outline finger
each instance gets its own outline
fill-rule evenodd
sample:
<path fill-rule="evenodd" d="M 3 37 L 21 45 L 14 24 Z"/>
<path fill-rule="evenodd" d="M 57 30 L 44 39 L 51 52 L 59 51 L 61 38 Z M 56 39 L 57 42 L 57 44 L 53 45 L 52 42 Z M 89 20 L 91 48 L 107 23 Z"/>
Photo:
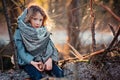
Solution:
<path fill-rule="evenodd" d="M 44 71 L 44 65 L 43 64 L 39 64 L 38 66 L 40 70 L 40 71 Z"/>
<path fill-rule="evenodd" d="M 42 64 L 43 64 L 41 61 L 37 63 Z"/>
<path fill-rule="evenodd" d="M 36 67 L 39 71 L 43 71 L 44 70 L 40 69 L 37 65 Z"/>

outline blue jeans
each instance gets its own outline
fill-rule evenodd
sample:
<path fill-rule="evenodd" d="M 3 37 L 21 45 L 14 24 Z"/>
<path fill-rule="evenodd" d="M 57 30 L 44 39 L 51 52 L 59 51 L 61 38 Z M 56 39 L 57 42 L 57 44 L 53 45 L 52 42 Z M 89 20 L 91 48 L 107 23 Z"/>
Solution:
<path fill-rule="evenodd" d="M 31 78 L 33 80 L 40 80 L 42 77 L 43 79 L 42 72 L 38 71 L 35 67 L 30 64 L 28 64 L 21 67 L 28 73 L 28 74 Z M 54 63 L 53 62 L 53 66 L 52 70 L 48 71 L 44 71 L 51 76 L 60 77 L 64 77 L 64 75 L 63 70 Z"/>

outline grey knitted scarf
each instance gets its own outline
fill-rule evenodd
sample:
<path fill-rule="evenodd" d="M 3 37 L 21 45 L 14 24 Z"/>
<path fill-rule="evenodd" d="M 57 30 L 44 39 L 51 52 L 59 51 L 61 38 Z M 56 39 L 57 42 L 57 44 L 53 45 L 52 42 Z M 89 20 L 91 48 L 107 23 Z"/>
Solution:
<path fill-rule="evenodd" d="M 47 60 L 54 52 L 54 50 L 56 50 L 54 46 L 54 45 L 50 39 L 50 32 L 47 31 L 46 27 L 41 27 L 37 29 L 33 28 L 29 23 L 25 23 L 24 20 L 27 13 L 27 9 L 25 10 L 24 11 L 21 16 L 18 17 L 18 28 L 20 29 L 20 33 L 22 37 L 23 42 L 27 51 L 30 52 L 31 55 L 35 56 L 37 60 L 41 60 L 41 58 L 44 54 L 44 56 L 46 55 L 48 56 L 44 59 Z"/>

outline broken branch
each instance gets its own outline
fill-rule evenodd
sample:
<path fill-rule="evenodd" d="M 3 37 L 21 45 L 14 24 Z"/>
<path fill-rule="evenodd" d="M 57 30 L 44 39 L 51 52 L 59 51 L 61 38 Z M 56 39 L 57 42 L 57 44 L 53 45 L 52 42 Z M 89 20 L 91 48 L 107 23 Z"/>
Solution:
<path fill-rule="evenodd" d="M 68 43 L 66 44 L 74 51 L 76 56 L 81 60 L 83 57 L 73 46 Z"/>
<path fill-rule="evenodd" d="M 88 55 L 83 57 L 83 59 L 86 59 L 94 55 L 102 53 L 106 50 L 105 49 L 101 49 L 101 50 L 91 53 Z"/>

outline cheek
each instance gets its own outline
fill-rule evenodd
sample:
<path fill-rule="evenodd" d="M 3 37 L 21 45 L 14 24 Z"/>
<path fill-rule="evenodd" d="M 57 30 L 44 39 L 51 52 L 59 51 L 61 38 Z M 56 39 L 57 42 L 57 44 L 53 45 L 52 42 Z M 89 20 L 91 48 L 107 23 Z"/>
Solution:
<path fill-rule="evenodd" d="M 35 27 L 33 26 L 35 26 L 35 22 L 31 22 L 31 26 Z"/>
<path fill-rule="evenodd" d="M 33 19 L 31 22 L 32 26 L 33 25 L 36 23 Z"/>
<path fill-rule="evenodd" d="M 42 24 L 44 22 L 41 21 L 40 23 Z"/>
<path fill-rule="evenodd" d="M 41 22 L 42 26 L 44 23 L 42 20 Z"/>
<path fill-rule="evenodd" d="M 32 27 L 34 24 L 34 22 L 31 22 Z"/>

